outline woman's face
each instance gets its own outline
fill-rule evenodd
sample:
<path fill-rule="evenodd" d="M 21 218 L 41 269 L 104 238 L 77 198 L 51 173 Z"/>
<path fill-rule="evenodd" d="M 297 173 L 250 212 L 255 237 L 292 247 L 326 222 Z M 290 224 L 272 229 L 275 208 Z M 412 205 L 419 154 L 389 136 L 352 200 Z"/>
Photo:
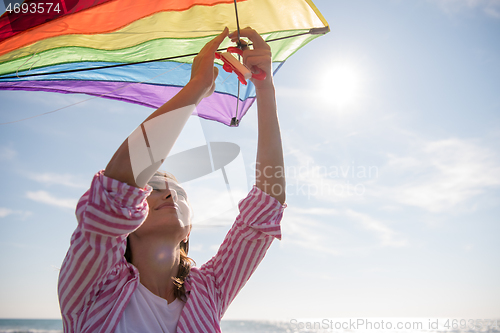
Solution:
<path fill-rule="evenodd" d="M 141 230 L 145 227 L 152 232 L 167 232 L 172 235 L 179 235 L 179 241 L 187 239 L 191 226 L 192 211 L 183 188 L 173 179 L 156 176 L 155 175 L 148 184 L 154 188 L 147 200 L 149 207 L 149 213 L 147 219 L 137 231 Z"/>

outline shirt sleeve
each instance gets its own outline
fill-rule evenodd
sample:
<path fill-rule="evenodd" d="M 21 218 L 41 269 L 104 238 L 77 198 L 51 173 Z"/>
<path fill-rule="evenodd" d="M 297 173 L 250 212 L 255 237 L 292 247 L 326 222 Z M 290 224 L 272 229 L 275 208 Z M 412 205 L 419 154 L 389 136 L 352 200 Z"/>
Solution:
<path fill-rule="evenodd" d="M 280 223 L 286 204 L 282 205 L 279 201 L 254 186 L 246 198 L 239 202 L 239 209 L 240 213 L 232 227 L 226 236 L 216 255 L 199 269 L 201 276 L 205 276 L 208 280 L 213 282 L 213 299 L 217 302 L 216 306 L 219 311 L 219 318 L 221 318 L 229 305 L 246 283 L 264 257 L 274 238 L 281 239 Z"/>
<path fill-rule="evenodd" d="M 72 236 L 70 246 L 61 268 L 58 287 L 60 307 L 63 314 L 73 314 L 78 313 L 86 306 L 95 301 L 104 284 L 109 283 L 109 275 L 119 275 L 121 271 L 118 266 L 126 264 L 123 257 L 126 246 L 126 237 L 140 226 L 147 216 L 148 208 L 146 199 L 151 191 L 150 187 L 143 189 L 137 188 L 107 177 L 101 171 L 94 176 L 90 188 L 80 199 L 77 205 L 76 214 L 78 224 Z"/>

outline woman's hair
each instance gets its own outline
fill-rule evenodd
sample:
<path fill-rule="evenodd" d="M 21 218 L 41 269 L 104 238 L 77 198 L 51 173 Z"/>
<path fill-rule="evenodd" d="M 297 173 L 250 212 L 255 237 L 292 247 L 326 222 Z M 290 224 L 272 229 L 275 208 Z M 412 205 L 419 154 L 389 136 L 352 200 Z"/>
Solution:
<path fill-rule="evenodd" d="M 185 280 L 189 274 L 191 267 L 195 264 L 194 260 L 187 256 L 189 249 L 189 238 L 186 242 L 182 241 L 180 243 L 180 259 L 178 271 L 177 276 L 173 280 L 174 286 L 175 284 L 174 296 L 179 299 L 185 301 L 185 289 L 184 284 Z M 132 263 L 132 253 L 129 239 L 127 236 L 127 244 L 124 256 L 128 263 Z M 171 179 L 178 182 L 176 178 L 172 174 L 165 172 L 161 171 L 157 171 L 154 176 L 160 176 Z"/>

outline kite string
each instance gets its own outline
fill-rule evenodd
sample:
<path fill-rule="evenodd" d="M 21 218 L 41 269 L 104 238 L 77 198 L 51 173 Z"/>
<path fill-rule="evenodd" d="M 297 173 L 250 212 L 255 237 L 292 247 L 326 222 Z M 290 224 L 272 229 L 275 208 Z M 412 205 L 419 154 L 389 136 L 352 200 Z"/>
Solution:
<path fill-rule="evenodd" d="M 241 83 L 239 79 L 238 80 L 238 87 L 236 104 L 236 108 L 235 117 L 231 119 L 231 125 L 238 126 L 238 112 L 239 108 L 240 92 L 240 87 Z M 237 0 L 234 0 L 235 10 L 236 21 L 238 37 L 238 41 L 237 44 L 238 48 L 243 49 L 243 45 L 242 45 L 240 37 L 240 32 L 239 19 L 237 7 Z M 242 62 L 241 61 L 241 57 L 242 56 L 238 55 L 238 61 Z"/>
<path fill-rule="evenodd" d="M 240 30 L 239 19 L 237 7 L 237 0 L 234 0 L 235 9 L 236 23 L 237 27 L 238 41 L 238 48 L 242 49 L 242 45 L 240 41 L 241 38 L 240 34 Z"/>
<path fill-rule="evenodd" d="M 18 71 L 36 55 L 37 55 L 36 51 L 35 53 L 33 53 L 31 57 L 25 61 L 22 65 L 20 65 L 16 71 L 16 74 L 17 78 L 20 78 L 18 74 Z M 40 61 L 41 57 L 38 53 L 38 60 L 35 61 L 30 67 L 28 71 L 28 73 L 29 73 L 35 64 L 39 61 Z"/>
<path fill-rule="evenodd" d="M 223 81 L 219 83 L 220 85 L 224 84 L 227 80 L 228 79 L 233 75 L 233 73 L 229 73 L 229 74 Z"/>
<path fill-rule="evenodd" d="M 93 99 L 99 98 L 123 89 L 127 87 L 132 84 L 138 84 L 145 83 L 176 69 L 180 67 L 186 63 L 182 63 L 177 66 L 169 70 L 159 74 L 155 76 L 144 81 L 138 82 L 131 82 L 119 88 L 117 88 L 109 92 L 91 97 L 80 101 L 75 103 L 73 103 L 57 109 L 29 117 L 13 121 L 8 122 L 0 123 L 0 125 L 3 125 L 15 123 L 23 121 L 42 116 L 62 110 L 81 103 L 86 102 Z"/>

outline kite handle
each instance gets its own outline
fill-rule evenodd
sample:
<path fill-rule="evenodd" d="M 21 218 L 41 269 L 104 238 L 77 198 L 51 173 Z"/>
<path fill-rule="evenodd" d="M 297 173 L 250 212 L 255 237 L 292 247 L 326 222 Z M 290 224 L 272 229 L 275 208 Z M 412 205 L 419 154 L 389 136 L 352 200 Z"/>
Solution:
<path fill-rule="evenodd" d="M 243 50 L 237 47 L 228 47 L 227 50 L 227 52 L 234 53 L 238 54 L 242 56 L 243 54 Z"/>
<path fill-rule="evenodd" d="M 250 70 L 243 64 L 234 57 L 231 53 L 227 52 L 221 53 L 215 51 L 215 57 L 223 61 L 223 68 L 226 72 L 230 73 L 234 72 L 237 76 L 239 80 L 242 84 L 247 85 L 247 79 L 251 78 L 252 74 Z"/>
<path fill-rule="evenodd" d="M 251 77 L 258 80 L 264 80 L 267 76 L 265 72 L 259 69 L 259 71 L 255 73 L 254 74 L 253 72 Z M 228 47 L 227 50 L 227 52 L 234 53 L 238 54 L 242 56 L 243 54 L 243 50 L 237 47 Z"/>

